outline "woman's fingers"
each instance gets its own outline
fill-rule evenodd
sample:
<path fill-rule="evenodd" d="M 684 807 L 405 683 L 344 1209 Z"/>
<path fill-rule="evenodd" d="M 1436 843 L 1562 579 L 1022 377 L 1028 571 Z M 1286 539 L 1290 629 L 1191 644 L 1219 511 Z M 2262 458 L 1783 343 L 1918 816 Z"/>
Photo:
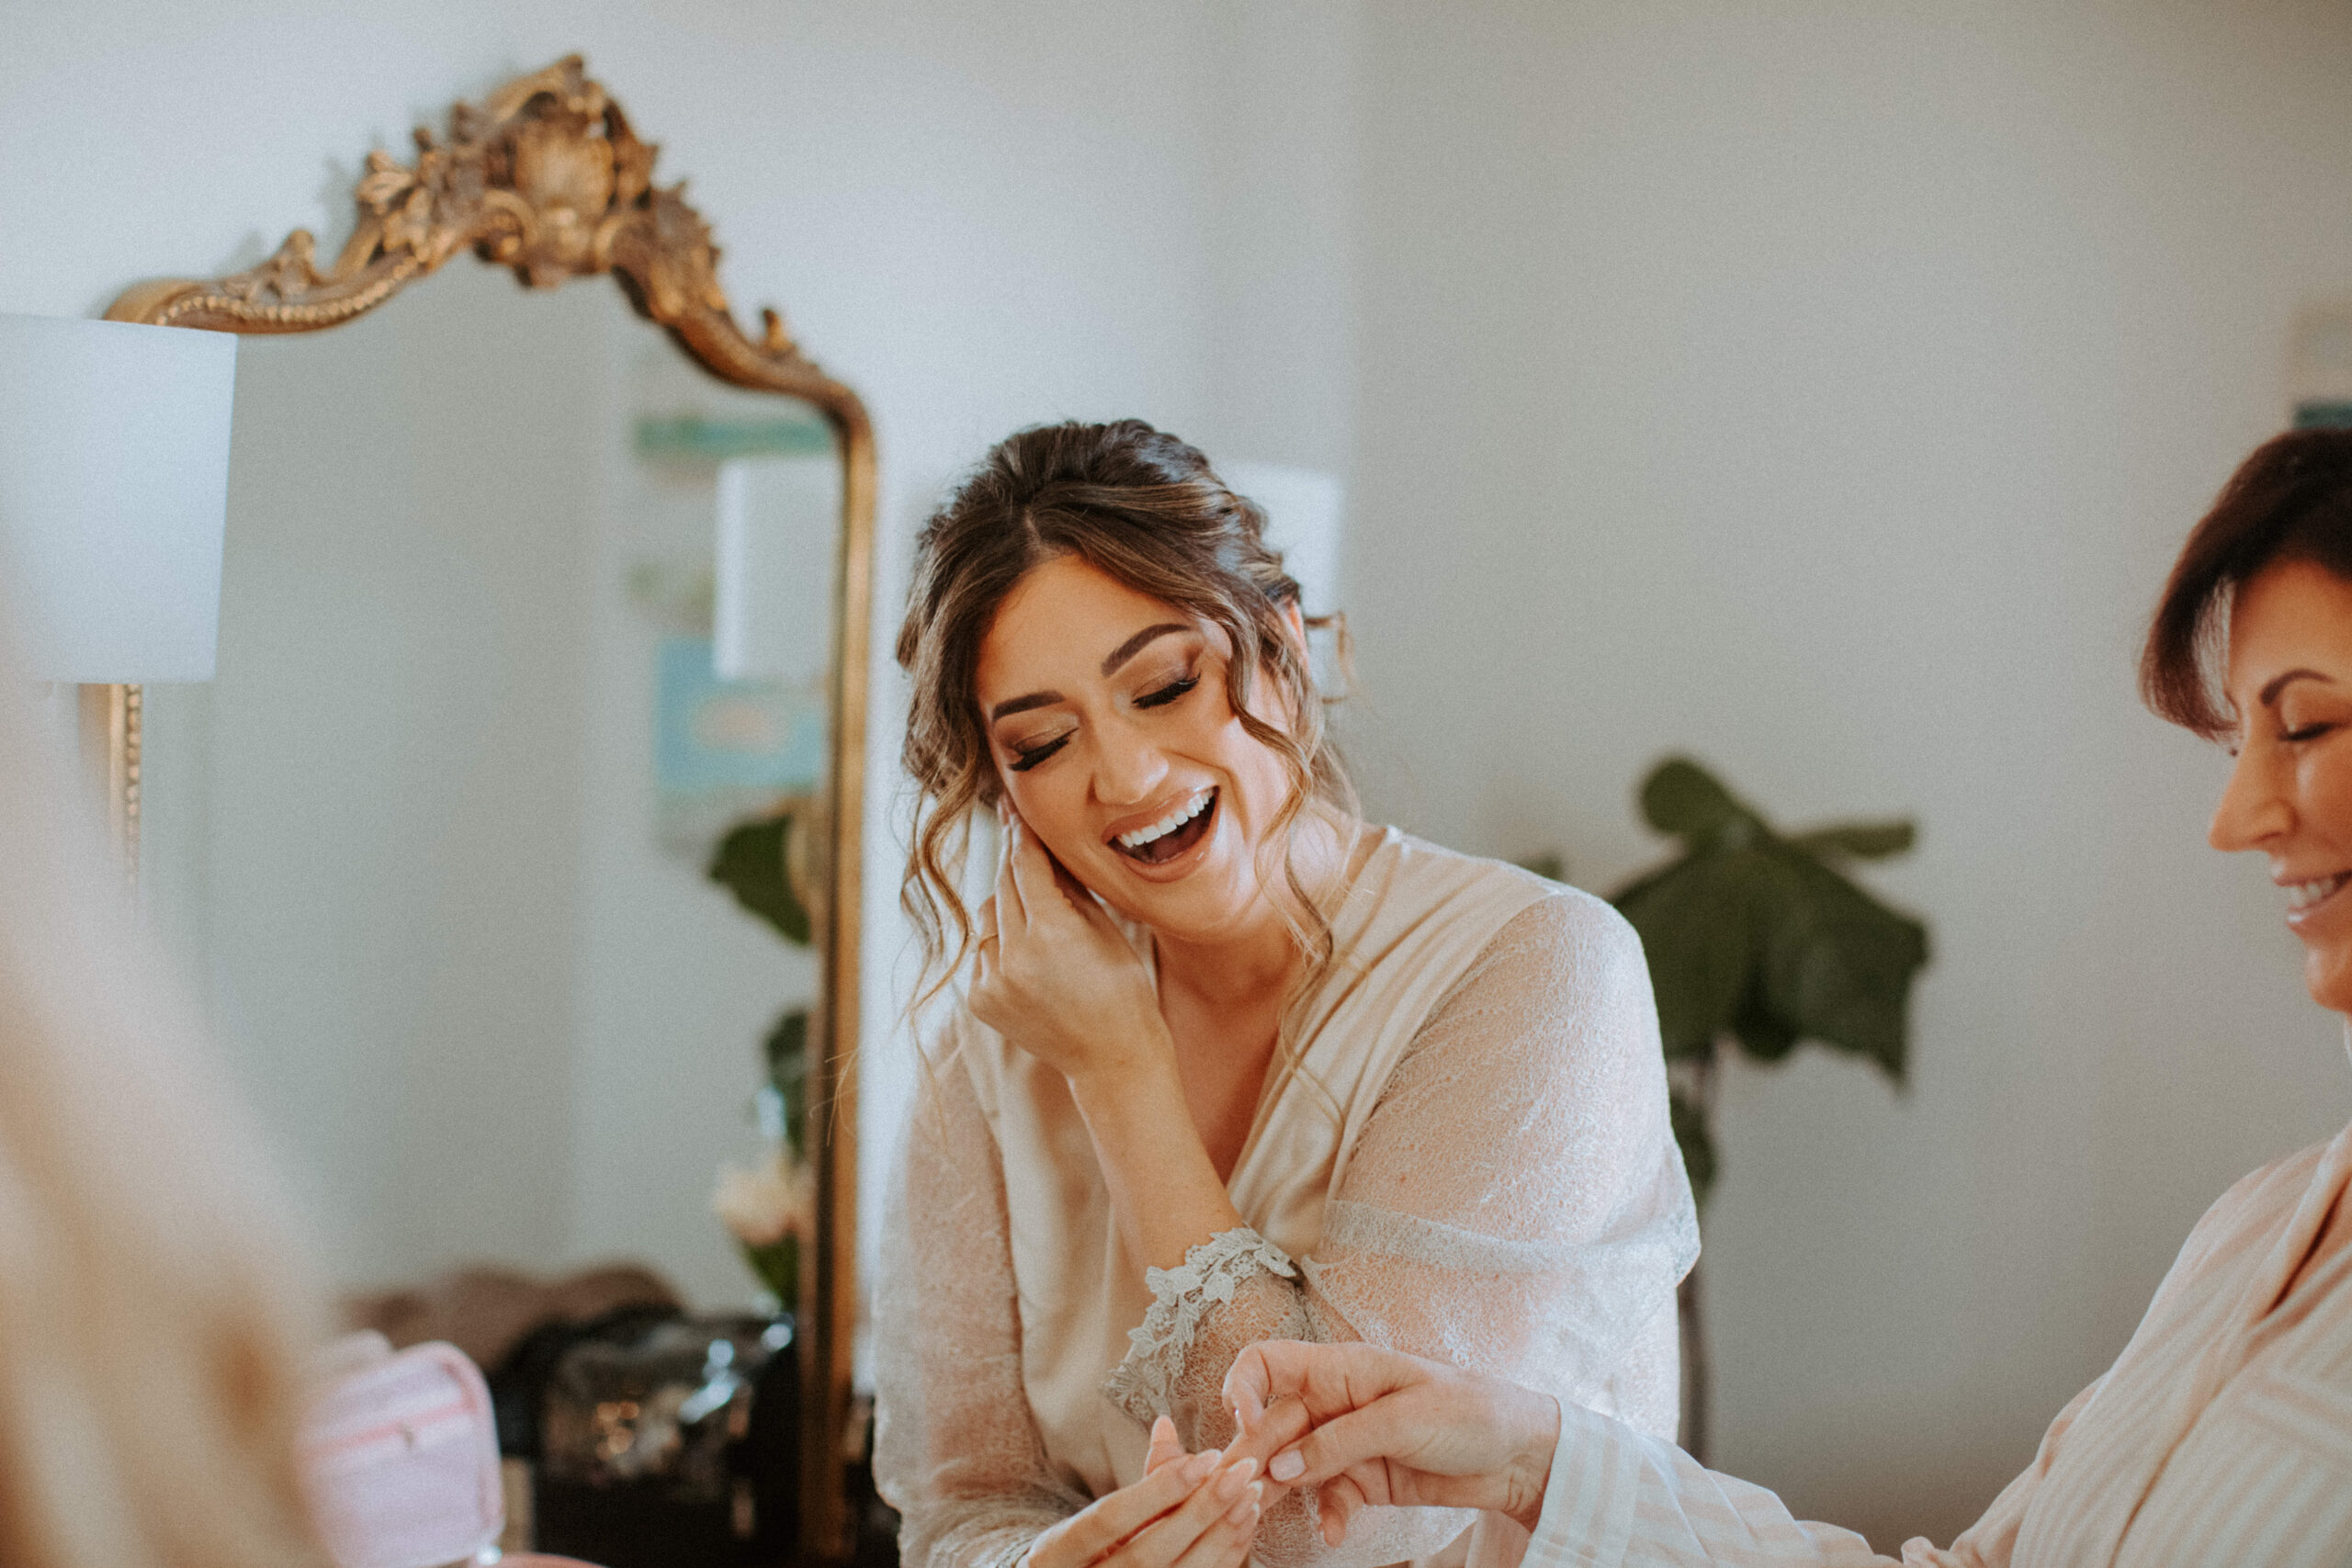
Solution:
<path fill-rule="evenodd" d="M 1114 1560 L 1123 1568 L 1173 1568 L 1204 1536 L 1219 1529 L 1230 1513 L 1253 1509 L 1260 1505 L 1265 1483 L 1254 1479 L 1259 1464 L 1253 1457 L 1223 1467 L 1179 1507 L 1156 1520 L 1119 1549 Z"/>
<path fill-rule="evenodd" d="M 1295 1445 L 1273 1455 L 1268 1465 L 1268 1475 L 1282 1484 L 1300 1488 L 1317 1487 L 1357 1468 L 1378 1463 L 1418 1446 L 1425 1435 L 1414 1427 L 1412 1409 L 1399 1402 L 1375 1404 L 1324 1422 Z"/>
<path fill-rule="evenodd" d="M 1180 1463 L 1166 1464 L 1136 1483 L 1105 1495 L 1047 1533 L 1055 1538 L 1049 1551 L 1032 1551 L 1039 1568 L 1082 1568 L 1209 1487 L 1204 1484 L 1222 1458 L 1218 1450 L 1207 1450 Z"/>
<path fill-rule="evenodd" d="M 1297 1401 L 1309 1421 L 1329 1421 L 1422 1382 L 1444 1369 L 1406 1355 L 1363 1343 L 1317 1344 L 1295 1341 L 1264 1341 L 1249 1346 L 1232 1362 L 1223 1382 L 1223 1398 L 1245 1427 L 1255 1425 L 1269 1408 L 1286 1399 Z"/>
<path fill-rule="evenodd" d="M 1322 1534 L 1328 1545 L 1336 1548 L 1343 1543 L 1355 1514 L 1368 1504 L 1364 1488 L 1353 1475 L 1343 1475 L 1323 1485 L 1316 1493 Z"/>
<path fill-rule="evenodd" d="M 1174 1568 L 1238 1568 L 1249 1557 L 1262 1514 L 1262 1496 L 1258 1484 L 1245 1489 L 1244 1495 L 1205 1529 L 1177 1560 Z"/>
<path fill-rule="evenodd" d="M 1006 880 L 1022 908 L 1024 922 L 1034 914 L 1048 913 L 1057 900 L 1054 876 L 1056 863 L 1036 836 L 1016 818 L 1010 841 L 1008 870 L 1010 874 Z"/>
<path fill-rule="evenodd" d="M 1004 847 L 1001 858 L 995 895 L 1001 931 L 1016 934 L 1024 931 L 1026 927 L 1026 908 L 1016 870 L 1019 840 L 1025 835 L 1025 829 L 1016 816 L 1007 825 L 1004 831 Z"/>
<path fill-rule="evenodd" d="M 1184 1450 L 1174 1424 L 1169 1416 L 1162 1415 L 1156 1419 L 1151 1429 L 1144 1472 L 1148 1476 L 1166 1464 L 1182 1460 L 1184 1456 Z"/>
<path fill-rule="evenodd" d="M 1249 1416 L 1237 1410 L 1237 1434 L 1225 1449 L 1229 1459 L 1247 1455 L 1257 1458 L 1263 1466 L 1306 1434 L 1312 1419 L 1304 1403 L 1294 1395 L 1283 1395 Z M 1269 1475 L 1271 1479 L 1280 1483 L 1283 1477 Z"/>

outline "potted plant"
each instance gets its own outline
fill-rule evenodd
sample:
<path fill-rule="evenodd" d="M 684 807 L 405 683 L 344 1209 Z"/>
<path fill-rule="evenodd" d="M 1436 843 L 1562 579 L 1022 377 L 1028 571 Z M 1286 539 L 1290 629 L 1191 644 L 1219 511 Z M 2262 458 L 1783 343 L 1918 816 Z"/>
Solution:
<path fill-rule="evenodd" d="M 1650 971 L 1669 1077 L 1671 1122 L 1696 1196 L 1702 1209 L 1722 1171 L 1713 1134 L 1720 1061 L 1728 1049 L 1761 1063 L 1778 1063 L 1807 1041 L 1864 1059 L 1900 1087 L 1905 1080 L 1909 988 L 1928 957 L 1928 931 L 1920 921 L 1879 901 L 1844 874 L 1846 866 L 1903 853 L 1916 841 L 1911 820 L 1842 823 L 1783 835 L 1694 761 L 1677 757 L 1657 766 L 1638 796 L 1645 820 L 1679 845 L 1672 861 L 1621 887 L 1611 899 L 1639 934 Z M 1708 1365 L 1696 1269 L 1679 1291 L 1685 1366 L 1684 1446 L 1703 1462 L 1708 1446 Z"/>

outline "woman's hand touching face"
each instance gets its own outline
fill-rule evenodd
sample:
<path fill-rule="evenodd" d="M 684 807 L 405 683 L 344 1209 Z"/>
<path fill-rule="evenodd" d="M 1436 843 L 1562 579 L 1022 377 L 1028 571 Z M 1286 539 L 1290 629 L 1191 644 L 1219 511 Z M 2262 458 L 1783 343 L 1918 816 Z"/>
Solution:
<path fill-rule="evenodd" d="M 974 1016 L 1018 1047 L 1061 1071 L 1077 1085 L 1166 1066 L 1173 1050 L 1152 983 L 1140 959 L 1095 898 L 1062 868 L 1015 816 L 1007 821 L 995 895 L 981 907 L 976 964 L 967 999 Z"/>
<path fill-rule="evenodd" d="M 2239 589 L 2231 610 L 2224 692 L 2238 719 L 2233 772 L 2211 825 L 2210 840 L 2219 850 L 2261 852 L 2289 902 L 2288 924 L 2306 946 L 2306 980 L 2313 999 L 2330 1010 L 2352 1015 L 2352 583 L 2312 562 L 2285 559 L 2267 569 Z"/>

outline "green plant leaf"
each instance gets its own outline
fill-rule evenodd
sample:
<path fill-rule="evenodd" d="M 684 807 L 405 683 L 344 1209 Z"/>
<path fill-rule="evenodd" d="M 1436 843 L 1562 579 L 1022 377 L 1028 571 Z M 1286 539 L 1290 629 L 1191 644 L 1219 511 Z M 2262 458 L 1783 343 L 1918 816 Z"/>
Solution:
<path fill-rule="evenodd" d="M 707 872 L 710 879 L 729 888 L 741 907 L 766 922 L 793 945 L 808 946 L 812 936 L 812 919 L 791 885 L 786 855 L 794 818 L 787 814 L 738 825 L 720 840 Z"/>
<path fill-rule="evenodd" d="M 1752 963 L 1745 852 L 1695 852 L 1618 894 L 1615 904 L 1639 935 L 1649 967 L 1665 1054 L 1670 1060 L 1702 1054 L 1727 1027 L 1747 983 Z"/>
<path fill-rule="evenodd" d="M 739 1252 L 769 1293 L 775 1297 L 782 1312 L 797 1312 L 797 1236 L 787 1235 L 774 1242 L 759 1246 L 738 1240 Z"/>
<path fill-rule="evenodd" d="M 1554 850 L 1532 854 L 1514 863 L 1523 869 L 1552 881 L 1564 882 L 1567 879 L 1565 858 L 1560 852 Z"/>
<path fill-rule="evenodd" d="M 1842 858 L 1877 860 L 1905 852 L 1915 846 L 1917 826 L 1908 819 L 1882 822 L 1833 825 L 1794 836 L 1788 842 L 1825 861 Z"/>
<path fill-rule="evenodd" d="M 1716 1178 L 1718 1168 L 1716 1151 L 1703 1110 L 1679 1090 L 1671 1090 L 1669 1100 L 1671 1128 L 1682 1156 L 1684 1166 L 1697 1204 L 1703 1209 Z"/>
<path fill-rule="evenodd" d="M 1713 836 L 1737 820 L 1761 824 L 1718 780 L 1689 758 L 1670 758 L 1655 768 L 1640 789 L 1640 804 L 1645 821 L 1661 832 L 1690 840 Z"/>
<path fill-rule="evenodd" d="M 1781 844 L 1764 852 L 1778 863 L 1773 912 L 1766 922 L 1757 978 L 1756 1010 L 1778 1023 L 1780 1032 L 1873 1060 L 1898 1084 L 1905 1079 L 1908 997 L 1913 979 L 1928 960 L 1927 931 L 1921 923 L 1883 905 L 1841 874 L 1792 845 Z"/>
<path fill-rule="evenodd" d="M 808 1130 L 808 1089 L 809 1071 L 808 1050 L 808 1012 L 804 1008 L 786 1010 L 763 1043 L 768 1081 L 782 1099 L 785 1133 L 796 1162 L 806 1160 Z"/>
<path fill-rule="evenodd" d="M 1782 840 L 1695 762 L 1673 758 L 1653 772 L 1642 795 L 1652 824 L 1684 837 L 1684 854 L 1620 890 L 1612 900 L 1640 935 L 1650 967 L 1665 1054 L 1671 1060 L 1695 1058 L 1726 1037 L 1760 1062 L 1778 1062 L 1806 1040 L 1873 1061 L 1899 1084 L 1905 1077 L 1908 993 L 1928 953 L 1923 924 L 1878 901 L 1822 858 L 1869 858 L 1896 852 L 1915 837 L 1910 822 L 1847 824 Z"/>

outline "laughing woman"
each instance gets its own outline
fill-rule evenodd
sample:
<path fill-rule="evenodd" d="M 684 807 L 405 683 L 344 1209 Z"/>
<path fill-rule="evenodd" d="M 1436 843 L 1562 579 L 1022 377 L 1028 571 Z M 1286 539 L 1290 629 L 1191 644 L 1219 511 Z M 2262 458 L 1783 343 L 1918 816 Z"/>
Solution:
<path fill-rule="evenodd" d="M 876 1293 L 880 1486 L 904 1516 L 902 1551 L 912 1568 L 1054 1568 L 1386 1563 L 1434 1554 L 1468 1531 L 1473 1562 L 1510 1562 L 1519 1545 L 1507 1521 L 1443 1509 L 1397 1509 L 1328 1547 L 1295 1500 L 1258 1510 L 1253 1456 L 1163 1463 L 1231 1438 L 1218 1388 L 1237 1352 L 1257 1339 L 1363 1340 L 1510 1376 L 1670 1438 L 1677 1407 L 1675 1286 L 1696 1255 L 1695 1214 L 1669 1127 L 1654 1010 L 1638 942 L 1608 906 L 1567 887 L 1364 824 L 1321 718 L 1296 585 L 1262 539 L 1260 511 L 1223 486 L 1199 451 L 1141 423 L 1035 428 L 1002 443 L 924 529 L 899 656 L 914 682 L 905 760 L 922 795 L 905 897 L 934 974 L 961 981 L 924 1063 Z M 970 912 L 959 891 L 964 846 L 977 816 L 1002 824 L 993 897 Z"/>

